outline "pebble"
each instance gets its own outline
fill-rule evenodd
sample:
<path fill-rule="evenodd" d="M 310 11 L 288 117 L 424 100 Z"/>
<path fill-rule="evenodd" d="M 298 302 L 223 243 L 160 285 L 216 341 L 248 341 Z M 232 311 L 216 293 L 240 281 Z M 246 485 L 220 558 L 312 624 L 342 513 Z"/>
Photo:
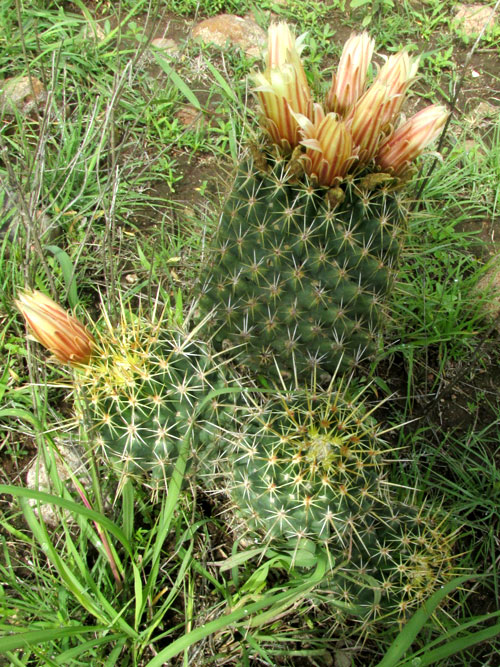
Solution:
<path fill-rule="evenodd" d="M 261 28 L 251 19 L 228 14 L 222 14 L 202 21 L 193 28 L 192 33 L 193 39 L 200 42 L 214 44 L 220 47 L 224 47 L 228 44 L 240 47 L 247 55 L 256 57 L 260 56 L 264 45 L 266 41 L 266 32 Z"/>
<path fill-rule="evenodd" d="M 77 475 L 80 482 L 86 487 L 89 483 L 87 469 L 83 459 L 76 446 L 72 444 L 58 444 L 58 450 L 65 463 L 64 464 L 59 456 L 55 453 L 56 474 L 63 481 L 69 480 L 70 474 L 68 468 Z M 38 454 L 27 472 L 26 482 L 27 488 L 48 493 L 55 493 L 45 463 L 43 455 Z M 29 502 L 39 516 L 48 526 L 55 528 L 61 523 L 61 510 L 50 503 L 42 503 L 36 500 L 30 500 Z M 74 520 L 68 512 L 67 520 Z"/>
<path fill-rule="evenodd" d="M 163 52 L 167 55 L 174 57 L 179 54 L 179 46 L 173 39 L 167 38 L 154 38 L 151 43 L 151 47 Z"/>
<path fill-rule="evenodd" d="M 486 30 L 486 35 L 493 26 L 495 19 L 491 18 L 494 11 L 492 7 L 479 4 L 460 4 L 456 6 L 456 13 L 453 20 L 453 24 L 468 37 L 477 37 L 485 25 L 489 20 L 489 24 Z"/>
<path fill-rule="evenodd" d="M 0 89 L 0 113 L 14 115 L 16 110 L 27 116 L 38 108 L 40 111 L 47 99 L 47 92 L 42 82 L 35 77 L 22 76 L 5 79 L 2 83 Z"/>

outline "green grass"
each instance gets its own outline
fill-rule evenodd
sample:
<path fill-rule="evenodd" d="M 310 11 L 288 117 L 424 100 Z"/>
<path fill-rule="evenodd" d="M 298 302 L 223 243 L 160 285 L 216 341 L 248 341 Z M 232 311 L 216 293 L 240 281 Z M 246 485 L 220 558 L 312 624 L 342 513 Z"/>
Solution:
<path fill-rule="evenodd" d="M 457 112 L 439 161 L 410 217 L 408 253 L 394 297 L 391 326 L 372 371 L 379 396 L 390 395 L 382 410 L 389 425 L 406 424 L 389 436 L 399 460 L 392 465 L 394 483 L 415 489 L 441 507 L 460 530 L 451 602 L 431 612 L 440 592 L 401 630 L 386 628 L 362 644 L 356 633 L 356 609 L 349 629 L 334 628 L 333 615 L 343 601 L 329 599 L 323 589 L 332 563 L 303 554 L 276 553 L 242 539 L 223 492 L 208 496 L 202 487 L 183 484 L 185 456 L 181 456 L 166 493 L 153 500 L 146 487 L 132 480 L 121 486 L 119 475 L 102 464 L 93 446 L 73 429 L 70 370 L 62 373 L 26 335 L 11 302 L 23 284 L 42 289 L 82 317 L 98 318 L 103 304 L 113 318 L 121 299 L 133 307 L 167 306 L 167 321 L 181 325 L 191 306 L 191 292 L 207 246 L 207 231 L 216 219 L 233 168 L 256 124 L 246 77 L 259 63 L 234 48 L 224 51 L 181 40 L 178 59 L 151 52 L 141 16 L 200 18 L 221 12 L 250 13 L 266 28 L 271 10 L 310 34 L 306 56 L 316 88 L 326 63 L 330 72 L 342 46 L 336 34 L 366 23 L 385 54 L 409 42 L 414 52 L 427 51 L 416 90 L 433 102 L 449 98 L 461 43 L 450 43 L 452 3 L 433 0 L 420 10 L 412 3 L 290 2 L 282 4 L 191 1 L 95 3 L 95 19 L 104 31 L 103 39 L 90 39 L 82 32 L 90 17 L 83 2 L 74 3 L 72 13 L 60 2 L 13 3 L 0 1 L 0 64 L 5 77 L 31 75 L 41 79 L 50 94 L 43 110 L 30 116 L 2 114 L 0 132 L 1 223 L 20 220 L 0 241 L 0 552 L 0 655 L 11 665 L 250 665 L 327 665 L 333 654 L 340 664 L 393 666 L 495 664 L 499 657 L 498 563 L 500 398 L 497 336 L 482 310 L 490 296 L 474 290 L 487 268 L 489 246 L 478 230 L 498 227 L 500 164 L 500 125 L 494 123 L 484 136 Z M 84 445 L 88 482 L 80 488 L 77 473 L 62 481 L 55 466 L 60 443 L 72 437 Z M 36 455 L 49 468 L 50 488 L 37 491 L 26 489 L 26 469 Z M 38 517 L 36 505 L 51 504 L 61 519 L 55 530 Z M 199 113 L 200 125 L 184 127 L 176 112 L 188 103 Z M 423 179 L 433 160 L 432 154 L 424 160 Z M 189 178 L 202 173 L 193 187 Z"/>

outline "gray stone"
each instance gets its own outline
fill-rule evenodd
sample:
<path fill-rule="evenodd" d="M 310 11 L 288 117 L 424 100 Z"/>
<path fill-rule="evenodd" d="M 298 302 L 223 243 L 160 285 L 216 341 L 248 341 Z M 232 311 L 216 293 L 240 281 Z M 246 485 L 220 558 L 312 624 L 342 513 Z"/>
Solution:
<path fill-rule="evenodd" d="M 5 79 L 0 86 L 0 113 L 13 115 L 16 110 L 27 116 L 36 109 L 41 110 L 47 99 L 47 93 L 44 86 L 40 80 L 34 77 L 24 76 L 16 77 Z"/>
<path fill-rule="evenodd" d="M 6 179 L 0 178 L 0 240 L 7 235 L 11 241 L 15 241 L 19 228 L 24 228 L 23 216 L 25 215 L 16 188 L 8 183 Z M 47 214 L 41 210 L 35 212 L 35 219 L 32 223 L 28 222 L 28 224 L 33 224 L 37 235 L 43 243 L 49 243 L 55 241 L 58 235 L 59 231 L 58 225 L 55 225 Z"/>
<path fill-rule="evenodd" d="M 83 453 L 77 445 L 71 444 L 58 444 L 58 450 L 64 460 L 64 464 L 55 453 L 56 473 L 63 482 L 71 477 L 70 471 L 76 475 L 80 483 L 85 487 L 90 483 L 86 465 L 82 457 Z M 53 493 L 53 485 L 42 455 L 38 454 L 27 472 L 26 482 L 27 488 L 48 493 Z M 59 509 L 50 504 L 43 504 L 35 500 L 30 500 L 30 505 L 34 507 L 42 520 L 53 529 L 59 525 L 61 513 Z M 69 513 L 66 513 L 66 519 L 72 522 L 73 518 Z"/>
<path fill-rule="evenodd" d="M 259 56 L 266 41 L 266 32 L 261 28 L 252 20 L 248 18 L 244 18 L 234 15 L 224 14 L 218 16 L 206 19 L 201 22 L 193 28 L 192 33 L 193 39 L 205 43 L 211 43 L 223 48 L 228 44 L 238 46 L 247 54 L 255 57 Z"/>
<path fill-rule="evenodd" d="M 93 21 L 87 23 L 82 29 L 80 34 L 83 39 L 88 40 L 92 40 L 98 42 L 100 42 L 104 40 L 106 36 L 105 29 L 97 22 Z"/>
<path fill-rule="evenodd" d="M 453 19 L 453 24 L 456 29 L 463 33 L 468 37 L 477 37 L 485 25 L 489 20 L 489 24 L 486 30 L 486 35 L 488 35 L 488 31 L 492 30 L 496 17 L 491 17 L 494 12 L 492 7 L 479 4 L 459 4 L 456 8 L 456 13 Z"/>
<path fill-rule="evenodd" d="M 151 43 L 151 47 L 168 55 L 174 57 L 179 54 L 179 46 L 173 39 L 167 38 L 154 38 Z"/>

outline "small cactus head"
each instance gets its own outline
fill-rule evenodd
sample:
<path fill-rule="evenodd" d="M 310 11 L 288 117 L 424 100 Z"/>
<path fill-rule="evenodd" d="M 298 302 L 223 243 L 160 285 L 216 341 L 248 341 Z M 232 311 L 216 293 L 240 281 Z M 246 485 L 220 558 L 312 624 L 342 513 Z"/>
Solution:
<path fill-rule="evenodd" d="M 344 560 L 329 581 L 333 596 L 355 605 L 361 610 L 360 626 L 357 631 L 369 633 L 374 625 L 396 623 L 400 626 L 404 625 L 412 614 L 437 590 L 457 575 L 454 551 L 459 531 L 447 515 L 427 501 L 416 504 L 411 498 L 397 499 L 387 497 L 387 503 L 376 520 L 370 519 L 371 525 L 367 525 L 366 538 L 361 547 L 356 544 L 351 551 L 344 549 L 337 559 L 339 563 Z M 335 617 L 341 625 L 347 621 L 347 615 L 337 608 Z"/>
<path fill-rule="evenodd" d="M 344 388 L 340 381 L 336 387 L 333 383 L 327 392 L 297 391 L 280 395 L 252 408 L 245 408 L 237 419 L 237 431 L 228 437 L 229 452 L 225 479 L 236 515 L 243 519 L 250 534 L 269 543 L 288 548 L 310 541 L 320 545 L 347 547 L 353 539 L 363 539 L 355 527 L 368 515 L 375 515 L 383 505 L 384 467 L 389 448 L 380 436 L 380 427 L 375 421 L 363 397 L 364 390 L 354 391 L 353 386 Z"/>
<path fill-rule="evenodd" d="M 162 315 L 153 321 L 142 313 L 134 314 L 121 305 L 120 322 L 113 323 L 106 312 L 97 328 L 94 358 L 77 377 L 77 394 L 82 397 L 81 406 L 87 405 L 91 414 L 91 432 L 106 458 L 115 465 L 123 475 L 149 475 L 151 484 L 163 488 L 175 464 L 183 439 L 198 422 L 199 405 L 221 381 L 220 364 L 211 354 L 209 346 L 195 340 L 186 332 L 169 326 Z M 84 413 L 77 415 L 83 421 Z"/>

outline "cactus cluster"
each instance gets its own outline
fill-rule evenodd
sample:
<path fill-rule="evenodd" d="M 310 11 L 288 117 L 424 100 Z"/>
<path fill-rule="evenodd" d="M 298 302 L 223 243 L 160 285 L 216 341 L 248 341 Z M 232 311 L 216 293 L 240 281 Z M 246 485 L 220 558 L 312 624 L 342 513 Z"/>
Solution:
<path fill-rule="evenodd" d="M 395 129 L 406 91 L 416 75 L 418 62 L 403 51 L 389 58 L 370 86 L 366 85 L 367 71 L 375 43 L 366 34 L 351 37 L 344 50 L 337 74 L 323 104 L 314 101 L 299 57 L 300 49 L 286 25 L 280 24 L 270 27 L 266 71 L 255 75 L 256 89 L 262 112 L 262 125 L 269 139 L 239 168 L 236 181 L 223 209 L 203 285 L 199 311 L 204 315 L 211 313 L 210 326 L 220 350 L 227 344 L 242 346 L 240 361 L 256 374 L 289 376 L 304 380 L 333 373 L 340 361 L 344 370 L 353 369 L 374 352 L 383 327 L 404 237 L 405 203 L 402 189 L 411 172 L 411 161 L 443 125 L 447 114 L 441 107 L 429 107 L 413 118 L 409 125 Z"/>
<path fill-rule="evenodd" d="M 393 459 L 393 453 L 383 437 L 387 431 L 377 421 L 363 396 L 368 389 L 355 390 L 352 380 L 344 390 L 338 383 L 319 393 L 299 391 L 283 394 L 245 411 L 237 418 L 237 432 L 228 438 L 228 454 L 220 470 L 237 519 L 237 532 L 277 549 L 298 553 L 301 548 L 326 550 L 332 564 L 332 573 L 326 585 L 334 593 L 333 600 L 340 600 L 346 605 L 334 608 L 337 621 L 344 624 L 350 617 L 348 607 L 352 605 L 364 628 L 383 621 L 403 623 L 411 612 L 454 574 L 452 551 L 456 535 L 439 512 L 400 497 L 390 483 L 388 465 Z"/>
<path fill-rule="evenodd" d="M 374 43 L 366 34 L 349 39 L 323 106 L 313 101 L 292 34 L 283 25 L 271 27 L 266 72 L 254 75 L 267 139 L 239 168 L 234 186 L 227 199 L 202 283 L 199 310 L 204 322 L 191 334 L 124 311 L 118 327 L 105 318 L 105 330 L 92 337 L 80 323 L 44 296 L 24 295 L 18 305 L 38 339 L 62 361 L 76 366 L 77 419 L 91 432 L 107 460 L 118 466 L 123 476 L 138 475 L 157 491 L 164 486 L 188 437 L 191 467 L 213 491 L 224 487 L 247 534 L 277 548 L 299 550 L 304 543 L 327 551 L 336 568 L 328 584 L 338 598 L 364 608 L 363 624 L 388 618 L 404 622 L 407 612 L 427 598 L 452 573 L 451 556 L 454 534 L 432 514 L 396 497 L 389 479 L 392 452 L 366 398 L 368 392 L 347 375 L 375 351 L 389 313 L 389 303 L 405 236 L 405 206 L 403 186 L 411 171 L 411 162 L 444 124 L 446 112 L 431 106 L 400 127 L 395 127 L 406 90 L 415 76 L 417 63 L 404 52 L 390 57 L 368 88 L 365 81 Z M 279 379 L 284 390 L 266 400 L 238 401 L 239 393 L 217 395 L 229 385 L 225 350 L 236 349 L 239 364 L 270 381 Z M 215 458 L 224 463 L 217 471 L 213 465 Z M 209 344 L 196 339 L 203 331 Z"/>

